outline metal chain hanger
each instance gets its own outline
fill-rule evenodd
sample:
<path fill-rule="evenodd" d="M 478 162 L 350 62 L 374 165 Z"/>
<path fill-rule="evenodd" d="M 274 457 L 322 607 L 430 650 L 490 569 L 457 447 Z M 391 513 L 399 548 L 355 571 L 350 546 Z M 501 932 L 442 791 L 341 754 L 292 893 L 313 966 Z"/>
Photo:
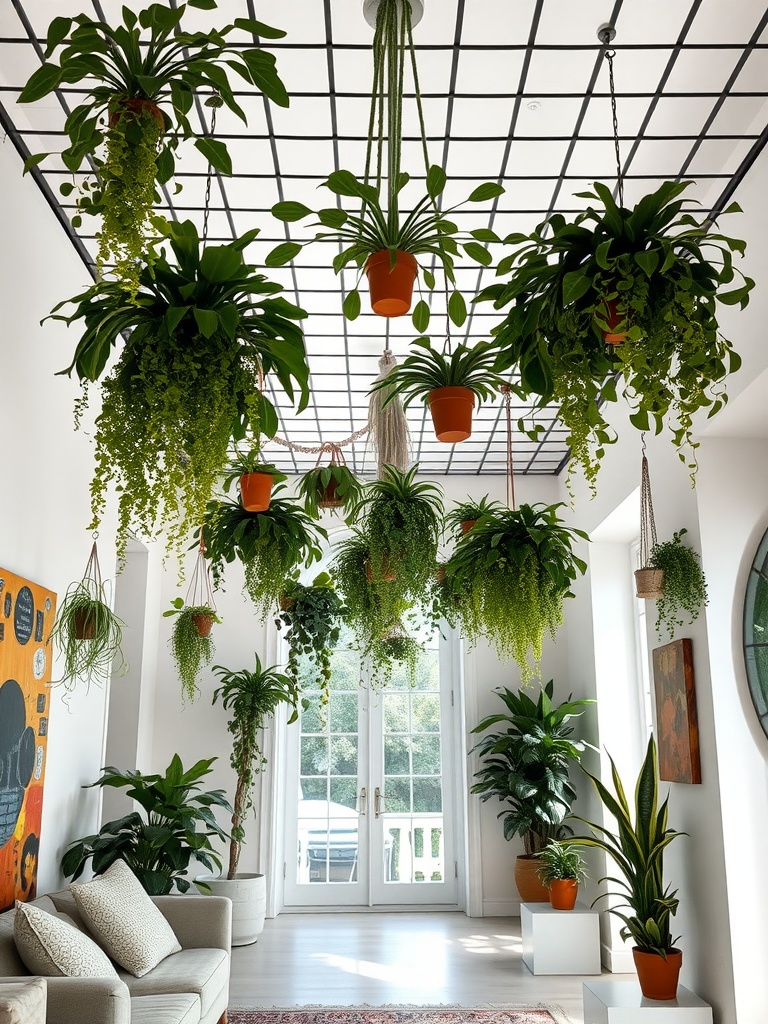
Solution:
<path fill-rule="evenodd" d="M 598 38 L 605 48 L 604 57 L 608 61 L 609 73 L 609 84 L 611 101 L 614 145 L 616 161 L 618 198 L 620 207 L 624 207 L 624 186 L 620 153 L 619 132 L 614 75 L 614 60 L 616 52 L 610 45 L 617 34 L 613 25 L 605 24 L 598 31 Z"/>

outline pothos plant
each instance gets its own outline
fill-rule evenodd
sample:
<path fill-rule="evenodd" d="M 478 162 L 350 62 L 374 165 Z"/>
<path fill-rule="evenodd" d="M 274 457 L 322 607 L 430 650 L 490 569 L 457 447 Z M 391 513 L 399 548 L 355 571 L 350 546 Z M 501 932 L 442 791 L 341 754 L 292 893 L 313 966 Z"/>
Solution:
<path fill-rule="evenodd" d="M 688 531 L 684 528 L 673 534 L 672 540 L 656 544 L 650 553 L 650 567 L 664 570 L 663 596 L 657 600 L 657 619 L 655 624 L 658 640 L 662 641 L 664 630 L 671 637 L 677 626 L 683 626 L 682 611 L 688 615 L 691 622 L 698 618 L 701 609 L 707 602 L 706 580 L 700 563 L 700 555 L 681 540 Z"/>
<path fill-rule="evenodd" d="M 498 264 L 497 274 L 508 279 L 483 289 L 477 301 L 492 301 L 496 309 L 512 308 L 493 332 L 500 348 L 497 370 L 519 369 L 522 390 L 533 398 L 537 407 L 556 404 L 567 429 L 573 464 L 581 467 L 592 490 L 605 444 L 616 440 L 605 419 L 604 404 L 625 395 L 632 409 L 630 420 L 637 429 L 661 431 L 667 421 L 681 458 L 695 470 L 695 442 L 692 437 L 693 418 L 701 409 L 714 416 L 726 401 L 723 382 L 742 362 L 730 342 L 720 335 L 717 304 L 746 306 L 754 282 L 735 269 L 733 256 L 744 252 L 744 243 L 711 230 L 711 225 L 685 212 L 682 195 L 691 182 L 665 182 L 657 191 L 642 198 L 632 210 L 617 205 L 607 185 L 595 183 L 592 191 L 578 194 L 592 202 L 570 223 L 560 214 L 552 215 L 529 236 L 514 233 L 503 240 L 515 250 Z M 606 336 L 624 340 L 621 344 L 606 344 Z M 528 432 L 536 436 L 542 429 L 539 425 Z M 735 203 L 725 213 L 740 210 Z"/>
<path fill-rule="evenodd" d="M 285 638 L 290 651 L 285 671 L 298 692 L 301 688 L 320 691 L 319 708 L 325 707 L 330 700 L 331 654 L 339 639 L 346 611 L 343 601 L 336 592 L 333 581 L 327 572 L 319 573 L 308 586 L 292 578 L 285 582 L 280 599 L 276 625 L 279 630 L 285 627 Z"/>
<path fill-rule="evenodd" d="M 227 245 L 201 245 L 194 223 L 159 224 L 176 260 L 159 247 L 141 272 L 141 287 L 134 300 L 118 282 L 101 280 L 70 301 L 76 307 L 68 317 L 55 311 L 52 318 L 85 325 L 67 374 L 75 370 L 83 384 L 101 379 L 112 349 L 126 338 L 116 363 L 101 383 L 102 402 L 95 433 L 96 471 L 91 485 L 93 528 L 97 527 L 103 513 L 108 483 L 114 483 L 118 492 L 118 553 L 122 556 L 130 529 L 150 537 L 164 529 L 169 549 L 182 549 L 189 533 L 199 525 L 228 459 L 231 438 L 277 431 L 277 413 L 260 389 L 262 374 L 273 372 L 290 399 L 304 409 L 308 399 L 308 371 L 300 322 L 307 314 L 278 295 L 282 289 L 244 261 L 243 251 L 259 233 L 253 230 Z"/>
<path fill-rule="evenodd" d="M 446 572 L 460 598 L 458 612 L 466 635 L 474 641 L 484 637 L 502 659 L 514 659 L 520 667 L 523 683 L 536 675 L 542 655 L 544 634 L 549 633 L 554 638 L 563 618 L 563 600 L 571 595 L 571 583 L 587 570 L 586 563 L 573 552 L 573 543 L 577 538 L 588 540 L 586 532 L 563 525 L 557 513 L 562 505 L 524 504 L 517 509 L 496 510 L 480 519 L 457 545 L 446 565 Z"/>
<path fill-rule="evenodd" d="M 126 5 L 122 6 L 122 24 L 114 26 L 84 14 L 71 18 L 55 17 L 48 28 L 44 64 L 33 73 L 19 97 L 20 103 L 38 101 L 60 87 L 84 84 L 85 98 L 68 115 L 64 130 L 69 142 L 60 157 L 74 176 L 86 163 L 96 179 L 80 193 L 79 210 L 104 217 L 99 239 L 98 264 L 114 263 L 114 271 L 133 296 L 138 288 L 140 267 L 150 228 L 149 220 L 159 186 L 169 181 L 175 170 L 175 152 L 181 140 L 191 139 L 213 168 L 224 174 L 232 174 L 231 160 L 225 143 L 200 132 L 189 119 L 197 91 L 204 90 L 246 123 L 246 116 L 235 96 L 229 77 L 231 70 L 278 105 L 288 106 L 289 98 L 276 70 L 275 56 L 261 48 L 233 46 L 228 38 L 235 31 L 266 39 L 281 39 L 286 33 L 256 20 L 241 18 L 225 26 L 204 31 L 185 31 L 180 27 L 187 7 L 215 11 L 217 0 L 191 0 L 175 8 L 156 2 L 138 13 Z M 28 159 L 26 170 L 48 156 L 43 152 Z M 71 195 L 76 185 L 66 181 L 60 188 L 64 196 Z M 58 63 L 48 60 L 59 49 Z M 80 226 L 80 213 L 72 220 L 75 227 Z"/>

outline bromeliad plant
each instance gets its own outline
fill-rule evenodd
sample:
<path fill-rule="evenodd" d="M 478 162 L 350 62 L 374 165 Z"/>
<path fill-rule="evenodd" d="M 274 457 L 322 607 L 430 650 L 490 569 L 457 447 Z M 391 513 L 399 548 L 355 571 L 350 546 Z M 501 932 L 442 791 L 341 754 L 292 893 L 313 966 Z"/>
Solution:
<path fill-rule="evenodd" d="M 563 618 L 563 600 L 571 595 L 571 583 L 586 570 L 586 563 L 573 552 L 573 543 L 576 538 L 589 540 L 585 532 L 564 525 L 556 513 L 562 505 L 524 504 L 515 510 L 503 508 L 482 517 L 458 544 L 446 565 L 446 569 L 461 597 L 458 610 L 465 633 L 471 640 L 486 639 L 502 659 L 514 659 L 521 668 L 523 682 L 529 679 L 538 671 L 545 632 L 554 638 Z M 535 664 L 531 668 L 529 654 Z"/>
<path fill-rule="evenodd" d="M 259 512 L 246 512 L 240 500 L 211 501 L 207 509 L 203 530 L 204 542 L 216 589 L 222 585 L 225 565 L 238 560 L 244 565 L 245 589 L 263 621 L 272 610 L 283 592 L 286 579 L 300 566 L 308 567 L 322 558 L 321 543 L 327 540 L 326 531 L 310 518 L 297 502 L 283 495 L 284 487 L 279 485 L 274 491 L 267 510 Z"/>
<path fill-rule="evenodd" d="M 196 147 L 219 173 L 232 174 L 231 160 L 225 144 L 197 131 L 189 118 L 198 90 L 204 91 L 246 123 L 246 115 L 236 100 L 229 77 L 230 69 L 278 105 L 288 106 L 289 98 L 276 70 L 274 56 L 258 47 L 232 47 L 227 37 L 239 31 L 269 39 L 282 38 L 286 33 L 253 19 L 238 19 L 222 28 L 188 33 L 180 28 L 186 8 L 217 9 L 216 0 L 191 0 L 174 9 L 158 2 L 137 13 L 124 4 L 121 25 L 113 26 L 85 15 L 54 18 L 48 29 L 44 64 L 30 77 L 18 100 L 35 103 L 63 85 L 84 84 L 85 99 L 70 112 L 64 127 L 69 143 L 60 156 L 74 176 L 85 165 L 95 173 L 95 182 L 82 190 L 78 205 L 81 212 L 103 215 L 98 258 L 100 268 L 112 262 L 117 276 L 133 297 L 138 289 L 140 269 L 150 230 L 150 216 L 156 197 L 156 185 L 166 184 L 175 171 L 175 151 L 182 140 L 194 138 Z M 49 155 L 39 153 L 27 161 L 26 170 Z M 66 181 L 60 188 L 65 196 L 71 195 L 76 186 Z M 61 47 L 58 64 L 48 60 Z M 80 224 L 80 213 L 72 221 L 77 228 Z"/>
<path fill-rule="evenodd" d="M 298 408 L 304 408 L 308 399 L 308 371 L 300 322 L 307 314 L 277 294 L 282 290 L 244 260 L 243 251 L 258 234 L 252 230 L 228 245 L 202 246 L 193 222 L 167 224 L 162 230 L 171 247 L 175 263 L 160 249 L 141 272 L 141 288 L 134 301 L 119 283 L 101 280 L 70 301 L 76 305 L 72 315 L 52 314 L 68 324 L 83 322 L 85 329 L 66 374 L 75 370 L 83 384 L 101 378 L 114 345 L 127 338 L 115 366 L 101 384 L 102 404 L 95 431 L 96 469 L 91 488 L 94 529 L 102 517 L 108 483 L 113 482 L 119 493 L 118 553 L 122 555 L 130 528 L 150 537 L 165 529 L 168 548 L 181 550 L 190 532 L 200 524 L 219 477 L 227 464 L 231 439 L 277 431 L 277 416 L 270 402 L 260 391 L 261 375 L 272 371 L 291 400 L 298 391 Z"/>
<path fill-rule="evenodd" d="M 169 894 L 174 885 L 182 893 L 189 891 L 190 883 L 186 876 L 193 857 L 209 870 L 221 869 L 221 860 L 211 842 L 212 837 L 225 841 L 229 835 L 216 821 L 212 808 L 220 807 L 230 815 L 233 810 L 222 790 L 201 791 L 201 780 L 211 772 L 215 757 L 201 760 L 185 771 L 178 755 L 174 755 L 164 774 L 144 774 L 136 770 L 121 770 L 111 766 L 103 768 L 100 778 L 85 788 L 100 787 L 124 789 L 127 796 L 139 804 L 143 812 L 134 811 L 119 819 L 104 824 L 98 833 L 72 842 L 62 858 L 61 867 L 65 876 L 78 879 L 90 860 L 94 874 L 102 874 L 118 859 L 124 860 L 150 896 Z"/>
<path fill-rule="evenodd" d="M 281 703 L 291 706 L 294 711 L 290 721 L 297 720 L 297 691 L 292 680 L 274 667 L 263 669 L 259 657 L 255 654 L 255 669 L 232 671 L 222 666 L 213 666 L 222 684 L 214 691 L 212 703 L 220 699 L 223 707 L 233 715 L 226 725 L 234 740 L 229 761 L 236 774 L 237 780 L 233 807 L 227 879 L 231 880 L 236 877 L 241 848 L 245 838 L 245 821 L 253 805 L 252 796 L 254 777 L 263 770 L 267 762 L 259 746 L 259 730 L 263 728 L 267 719 L 274 714 Z"/>
<path fill-rule="evenodd" d="M 654 545 L 650 558 L 650 567 L 664 571 L 663 596 L 657 600 L 656 633 L 661 643 L 664 630 L 671 638 L 677 627 L 684 625 L 680 613 L 686 612 L 691 622 L 698 618 L 701 607 L 707 604 L 706 582 L 700 563 L 700 556 L 689 546 L 683 543 L 682 538 L 688 531 L 684 528 L 673 534 L 673 540 Z"/>
<path fill-rule="evenodd" d="M 691 182 L 667 182 L 631 209 L 617 206 L 608 187 L 595 182 L 593 192 L 579 194 L 595 203 L 571 222 L 554 213 L 529 236 L 514 234 L 504 240 L 516 249 L 499 263 L 497 273 L 509 280 L 484 288 L 477 301 L 492 301 L 497 310 L 512 305 L 504 320 L 493 332 L 500 347 L 497 370 L 519 369 L 522 389 L 541 407 L 555 403 L 568 430 L 573 464 L 580 466 L 593 489 L 604 445 L 613 441 L 602 406 L 625 395 L 632 407 L 631 422 L 639 429 L 660 431 L 667 420 L 682 460 L 696 460 L 692 429 L 694 415 L 701 409 L 714 416 L 727 400 L 722 385 L 728 374 L 738 369 L 741 360 L 719 330 L 717 303 L 746 307 L 754 282 L 734 269 L 733 255 L 744 253 L 744 243 L 712 231 L 684 210 L 682 195 Z M 726 212 L 739 210 L 735 203 Z"/>

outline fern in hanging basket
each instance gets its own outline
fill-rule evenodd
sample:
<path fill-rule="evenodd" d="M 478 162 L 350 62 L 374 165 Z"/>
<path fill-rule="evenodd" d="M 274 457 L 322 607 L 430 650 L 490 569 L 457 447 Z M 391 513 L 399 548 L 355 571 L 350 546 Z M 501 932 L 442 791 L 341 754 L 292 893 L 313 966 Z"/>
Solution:
<path fill-rule="evenodd" d="M 458 608 L 464 632 L 470 640 L 486 639 L 502 660 L 514 659 L 520 667 L 524 683 L 536 675 L 541 658 L 545 633 L 554 638 L 563 618 L 563 600 L 572 595 L 570 588 L 573 581 L 586 571 L 586 563 L 572 552 L 575 539 L 589 540 L 585 532 L 564 525 L 556 513 L 562 505 L 524 504 L 518 510 L 505 509 L 481 518 L 458 545 L 446 564 L 446 573 L 461 596 Z"/>
<path fill-rule="evenodd" d="M 706 581 L 700 562 L 700 556 L 689 546 L 683 543 L 682 538 L 688 532 L 684 528 L 673 534 L 672 540 L 656 544 L 651 552 L 650 567 L 664 572 L 663 592 L 657 601 L 657 618 L 655 626 L 659 642 L 662 641 L 664 631 L 672 638 L 676 628 L 683 625 L 682 612 L 687 614 L 691 623 L 698 618 L 701 608 L 708 603 Z"/>
<path fill-rule="evenodd" d="M 332 462 L 328 465 L 318 466 L 304 474 L 299 480 L 298 493 L 309 516 L 314 519 L 318 519 L 322 510 L 344 509 L 355 504 L 359 497 L 362 485 L 360 481 L 344 463 Z"/>

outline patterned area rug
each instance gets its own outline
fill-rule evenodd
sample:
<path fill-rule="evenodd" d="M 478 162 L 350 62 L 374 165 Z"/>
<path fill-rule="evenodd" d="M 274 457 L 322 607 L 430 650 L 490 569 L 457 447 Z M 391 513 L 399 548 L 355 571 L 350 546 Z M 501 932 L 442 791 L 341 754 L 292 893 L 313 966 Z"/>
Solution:
<path fill-rule="evenodd" d="M 294 1009 L 229 1010 L 228 1024 L 555 1024 L 566 1019 L 559 1010 L 556 1017 L 546 1008 L 507 1008 L 503 1009 L 446 1007 L 404 1008 L 349 1007 L 339 1008 L 305 1007 Z"/>

